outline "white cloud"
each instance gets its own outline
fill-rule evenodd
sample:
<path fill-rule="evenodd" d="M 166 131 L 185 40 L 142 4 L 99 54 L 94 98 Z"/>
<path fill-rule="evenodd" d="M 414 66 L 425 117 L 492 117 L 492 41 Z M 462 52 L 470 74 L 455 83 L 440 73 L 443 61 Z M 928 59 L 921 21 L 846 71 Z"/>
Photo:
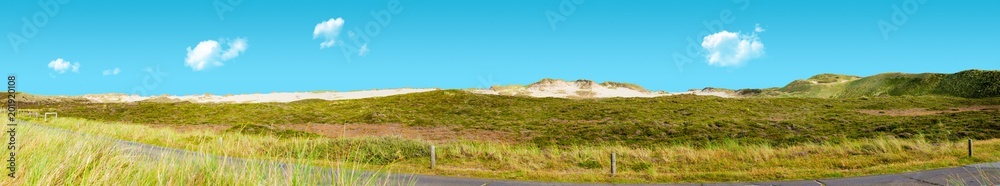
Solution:
<path fill-rule="evenodd" d="M 222 66 L 224 62 L 234 59 L 244 52 L 249 47 L 245 38 L 237 38 L 231 41 L 221 40 L 226 43 L 228 47 L 224 50 L 219 41 L 213 40 L 208 40 L 198 43 L 194 48 L 188 47 L 187 50 L 187 56 L 185 60 L 185 66 L 190 66 L 193 70 L 198 71 L 214 66 Z"/>
<path fill-rule="evenodd" d="M 221 62 L 217 61 L 216 57 L 221 50 L 218 42 L 214 40 L 201 41 L 194 49 L 187 47 L 187 57 L 185 60 L 185 65 L 190 67 L 195 70 L 202 70 L 210 63 L 221 65 Z"/>
<path fill-rule="evenodd" d="M 69 70 L 73 72 L 79 72 L 80 64 L 79 62 L 70 63 L 70 62 L 65 60 L 61 58 L 57 58 L 56 60 L 51 61 L 48 65 L 48 67 L 59 73 L 64 73 L 68 70 Z"/>
<path fill-rule="evenodd" d="M 228 43 L 229 49 L 224 52 L 221 56 L 221 60 L 225 61 L 233 59 L 237 57 L 248 48 L 246 39 L 240 38 L 238 38 L 233 41 Z"/>
<path fill-rule="evenodd" d="M 361 56 L 366 56 L 369 51 L 368 46 L 367 48 L 367 44 L 368 43 L 364 44 L 360 47 L 358 55 Z"/>
<path fill-rule="evenodd" d="M 120 69 L 117 67 L 113 69 L 104 70 L 102 74 L 103 76 L 114 75 L 118 75 L 120 73 Z"/>
<path fill-rule="evenodd" d="M 754 32 L 757 32 L 758 33 L 766 31 L 765 29 L 760 26 L 760 24 L 755 24 L 755 27 Z"/>
<path fill-rule="evenodd" d="M 336 38 L 339 34 L 344 23 L 344 20 L 339 17 L 337 18 L 332 18 L 326 21 L 324 21 L 316 25 L 314 29 L 313 36 L 314 39 L 322 37 L 324 41 L 320 44 L 321 48 L 327 48 L 333 46 L 336 42 Z"/>
<path fill-rule="evenodd" d="M 750 35 L 739 33 L 729 32 L 724 30 L 720 32 L 706 36 L 702 42 L 702 46 L 706 53 L 705 56 L 708 61 L 709 65 L 724 67 L 736 67 L 744 65 L 750 60 L 761 57 L 765 54 L 764 45 L 756 35 L 756 31 Z"/>

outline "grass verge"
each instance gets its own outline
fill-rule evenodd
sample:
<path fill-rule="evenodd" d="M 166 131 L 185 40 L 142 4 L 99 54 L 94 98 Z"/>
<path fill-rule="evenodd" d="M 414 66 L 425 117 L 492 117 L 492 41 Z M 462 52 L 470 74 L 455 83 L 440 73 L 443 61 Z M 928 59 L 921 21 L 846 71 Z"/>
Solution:
<path fill-rule="evenodd" d="M 626 183 L 770 181 L 845 177 L 905 172 L 957 166 L 974 163 L 1000 161 L 1000 139 L 980 140 L 975 141 L 976 155 L 970 158 L 965 156 L 965 143 L 957 142 L 924 140 L 919 137 L 904 139 L 892 137 L 881 137 L 865 139 L 845 139 L 827 143 L 805 143 L 788 146 L 774 146 L 766 143 L 754 144 L 739 143 L 735 141 L 719 140 L 700 145 L 682 144 L 641 147 L 617 145 L 571 145 L 559 147 L 485 142 L 463 141 L 434 144 L 429 142 L 391 137 L 339 138 L 295 137 L 203 131 L 180 132 L 163 128 L 153 128 L 139 124 L 107 123 L 75 118 L 62 118 L 42 124 L 92 134 L 97 134 L 126 140 L 227 156 L 284 161 L 299 159 L 309 159 L 307 163 L 328 166 L 354 165 L 363 169 L 384 168 L 399 172 L 488 178 L 570 182 L 603 182 Z M 609 156 L 612 152 L 619 154 L 619 174 L 613 177 L 608 174 Z M 433 170 L 429 168 L 429 145 L 437 146 L 438 168 Z"/>
<path fill-rule="evenodd" d="M 272 162 L 252 160 L 238 161 L 203 155 L 180 155 L 167 152 L 138 150 L 143 148 L 125 145 L 111 139 L 93 135 L 83 135 L 56 128 L 22 123 L 17 128 L 17 171 L 14 178 L 4 176 L 0 181 L 0 185 L 332 185 L 412 185 L 412 180 L 389 179 L 387 173 L 377 171 L 375 176 L 365 176 L 355 171 L 339 171 L 335 173 L 325 173 L 307 166 L 277 166 Z M 94 130 L 82 130 L 89 134 L 106 135 L 96 130 L 114 130 L 120 132 L 153 132 L 137 127 L 124 127 L 90 124 L 76 129 L 90 128 Z M 59 119 L 49 124 L 66 128 L 65 124 L 74 123 L 80 120 L 70 119 Z M 307 163 L 311 158 L 290 158 L 287 163 Z M 149 137 L 145 137 L 139 142 L 147 142 L 165 134 L 150 133 Z M 345 170 L 353 170 L 353 166 L 359 164 L 346 164 L 339 167 Z M 227 146 L 238 150 L 242 146 Z M 193 149 L 201 152 L 206 149 Z M 9 128 L 5 124 L 4 131 Z"/>

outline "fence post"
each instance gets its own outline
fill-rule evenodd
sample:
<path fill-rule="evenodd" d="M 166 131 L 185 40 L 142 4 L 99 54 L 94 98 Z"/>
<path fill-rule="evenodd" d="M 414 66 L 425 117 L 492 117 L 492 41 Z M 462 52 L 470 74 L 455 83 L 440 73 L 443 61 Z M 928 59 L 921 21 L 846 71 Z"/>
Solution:
<path fill-rule="evenodd" d="M 617 173 L 616 154 L 617 153 L 612 152 L 611 157 L 611 175 L 613 176 Z"/>
<path fill-rule="evenodd" d="M 970 157 L 970 159 L 973 155 L 973 147 L 972 140 L 973 139 L 969 138 L 967 143 L 968 149 L 968 157 Z"/>
<path fill-rule="evenodd" d="M 435 146 L 433 145 L 431 145 L 430 148 L 430 169 L 434 169 L 435 168 L 436 160 Z"/>

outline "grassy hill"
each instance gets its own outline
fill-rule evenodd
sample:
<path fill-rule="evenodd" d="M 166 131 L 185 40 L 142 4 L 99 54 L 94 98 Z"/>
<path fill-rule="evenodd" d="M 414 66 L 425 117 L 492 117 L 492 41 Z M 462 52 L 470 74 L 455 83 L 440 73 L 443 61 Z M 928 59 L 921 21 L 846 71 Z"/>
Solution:
<path fill-rule="evenodd" d="M 33 122 L 140 142 L 214 154 L 264 159 L 304 158 L 300 161 L 331 162 L 345 161 L 402 172 L 438 175 L 573 182 L 625 183 L 781 180 L 796 180 L 895 173 L 997 161 L 1000 147 L 1000 99 L 997 95 L 997 71 L 970 70 L 952 74 L 913 74 L 889 73 L 866 77 L 831 74 L 822 74 L 778 88 L 737 90 L 732 93 L 758 95 L 735 99 L 710 96 L 683 95 L 646 98 L 569 99 L 479 94 L 461 90 L 441 90 L 374 98 L 346 100 L 304 100 L 288 103 L 194 103 L 164 99 L 126 103 L 91 103 L 78 99 L 23 96 L 24 108 L 58 111 L 61 118 L 45 123 L 34 117 Z M 448 126 L 449 130 L 483 130 L 503 134 L 504 142 L 464 140 L 443 143 L 396 137 L 325 138 L 311 132 L 277 128 L 268 124 L 400 124 L 417 128 Z M 181 125 L 224 124 L 231 128 L 217 133 L 198 131 L 181 132 L 142 124 L 174 124 Z M 606 176 L 610 153 L 616 153 L 620 173 L 614 177 Z M 440 168 L 428 169 L 429 145 L 436 145 Z M 965 139 L 975 139 L 976 155 L 970 158 L 965 155 Z M 29 132 L 26 139 L 69 140 Z M 603 86 L 638 88 L 636 84 L 602 83 Z M 49 148 L 44 154 L 59 154 L 60 148 Z M 732 91 L 727 89 L 706 88 L 701 91 Z"/>
<path fill-rule="evenodd" d="M 973 98 L 995 97 L 1000 96 L 1000 71 L 990 70 L 967 70 L 952 74 L 932 73 L 913 74 L 897 73 L 886 73 L 860 78 L 856 76 L 829 74 L 817 75 L 805 80 L 796 80 L 777 90 L 781 96 L 796 97 L 841 98 L 871 97 L 884 96 L 899 96 L 908 95 L 912 96 L 933 95 L 954 96 L 958 97 Z"/>
<path fill-rule="evenodd" d="M 804 80 L 797 80 L 782 88 L 740 90 L 736 93 L 758 95 L 745 99 L 732 99 L 707 96 L 684 95 L 649 98 L 618 98 L 574 100 L 557 98 L 540 98 L 476 94 L 460 90 L 444 90 L 356 100 L 305 100 L 288 103 L 263 103 L 229 104 L 148 101 L 131 103 L 88 103 L 77 101 L 55 102 L 42 101 L 22 106 L 57 111 L 60 115 L 105 121 L 164 124 L 263 124 L 356 123 L 385 124 L 396 123 L 412 126 L 460 126 L 464 128 L 505 132 L 517 137 L 516 141 L 525 141 L 540 144 L 597 144 L 610 143 L 636 145 L 683 143 L 701 144 L 721 140 L 755 143 L 784 144 L 889 136 L 905 137 L 924 136 L 930 139 L 1000 138 L 1000 115 L 996 109 L 973 110 L 963 112 L 908 116 L 874 115 L 860 112 L 866 110 L 890 110 L 924 109 L 949 111 L 956 108 L 983 105 L 1000 105 L 1000 71 L 967 70 L 953 74 L 916 74 L 888 73 L 865 77 L 830 74 L 820 74 Z"/>
<path fill-rule="evenodd" d="M 752 143 L 792 144 L 890 136 L 907 138 L 921 136 L 936 140 L 974 138 L 981 139 L 1000 138 L 1000 113 L 995 109 L 976 110 L 965 112 L 911 116 L 867 115 L 862 110 L 929 108 L 942 110 L 979 105 L 1000 105 L 1000 98 L 976 99 L 936 96 L 873 97 L 864 99 L 850 98 L 767 98 L 733 99 L 705 96 L 684 95 L 650 98 L 569 99 L 524 97 L 477 94 L 459 90 L 441 90 L 428 92 L 354 100 L 306 100 L 289 103 L 202 104 L 182 102 L 164 103 L 157 102 L 88 104 L 69 103 L 45 106 L 50 110 L 58 111 L 60 115 L 106 121 L 163 124 L 260 124 L 359 123 L 382 124 L 400 123 L 409 126 L 462 126 L 458 128 L 498 131 L 511 134 L 521 141 L 544 145 L 605 144 L 651 145 L 658 144 L 703 144 L 723 140 Z"/>

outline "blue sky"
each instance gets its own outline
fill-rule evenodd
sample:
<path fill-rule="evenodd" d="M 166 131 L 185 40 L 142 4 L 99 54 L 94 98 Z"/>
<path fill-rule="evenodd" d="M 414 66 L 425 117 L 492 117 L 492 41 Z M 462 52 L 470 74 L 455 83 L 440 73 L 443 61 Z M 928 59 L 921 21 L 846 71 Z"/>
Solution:
<path fill-rule="evenodd" d="M 701 87 L 749 88 L 775 87 L 819 73 L 870 75 L 883 72 L 954 72 L 966 69 L 1000 69 L 1000 1 L 939 0 L 837 1 L 713 1 L 507 0 L 451 1 L 412 0 L 334 1 L 185 0 L 171 1 L 92 1 L 29 0 L 0 2 L 0 32 L 5 36 L 0 48 L 0 71 L 18 75 L 19 91 L 46 95 L 59 94 L 73 95 L 111 92 L 146 95 L 215 93 L 219 94 L 330 90 L 341 91 L 409 87 L 466 88 L 487 87 L 491 84 L 528 84 L 543 78 L 633 82 L 654 90 L 680 91 Z M 383 22 L 373 16 L 372 12 L 381 15 Z"/>

